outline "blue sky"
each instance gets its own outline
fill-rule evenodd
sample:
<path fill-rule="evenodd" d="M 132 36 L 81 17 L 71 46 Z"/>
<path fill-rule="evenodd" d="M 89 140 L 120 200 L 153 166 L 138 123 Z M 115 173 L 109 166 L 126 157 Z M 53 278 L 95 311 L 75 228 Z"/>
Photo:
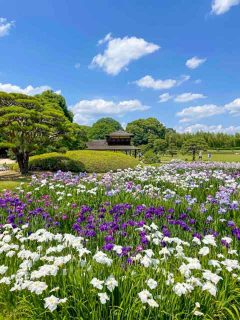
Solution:
<path fill-rule="evenodd" d="M 194 131 L 198 130 L 221 131 L 233 133 L 240 130 L 240 0 L 123 0 L 119 1 L 109 0 L 43 0 L 39 1 L 19 0 L 0 1 L 0 90 L 8 92 L 23 92 L 29 94 L 39 93 L 48 87 L 61 92 L 65 97 L 69 106 L 75 112 L 75 120 L 81 124 L 90 124 L 104 116 L 111 116 L 124 124 L 138 118 L 156 117 L 167 126 L 175 128 L 179 131 Z"/>

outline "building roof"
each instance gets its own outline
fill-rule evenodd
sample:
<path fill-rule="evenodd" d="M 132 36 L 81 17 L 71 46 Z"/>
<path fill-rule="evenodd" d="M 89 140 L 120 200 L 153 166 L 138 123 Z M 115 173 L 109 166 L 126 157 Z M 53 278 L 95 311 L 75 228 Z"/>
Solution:
<path fill-rule="evenodd" d="M 107 136 L 112 137 L 114 136 L 115 137 L 131 137 L 134 135 L 132 134 L 122 130 L 118 130 L 120 131 L 116 131 L 111 133 L 106 136 L 109 137 Z"/>
<path fill-rule="evenodd" d="M 107 141 L 105 140 L 93 140 L 88 142 L 87 143 L 87 149 L 90 150 L 121 150 L 125 151 L 130 150 L 138 150 L 141 148 L 130 145 L 108 145 Z"/>

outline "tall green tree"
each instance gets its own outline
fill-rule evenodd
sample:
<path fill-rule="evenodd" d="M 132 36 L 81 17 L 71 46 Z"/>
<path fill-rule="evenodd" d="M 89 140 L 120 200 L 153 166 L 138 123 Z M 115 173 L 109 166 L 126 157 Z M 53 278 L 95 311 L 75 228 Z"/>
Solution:
<path fill-rule="evenodd" d="M 69 131 L 71 127 L 71 123 L 65 116 L 63 111 L 60 107 L 56 108 L 50 104 L 43 104 L 41 100 L 36 97 L 31 97 L 21 94 L 14 94 L 0 93 L 0 130 L 3 142 L 0 144 L 3 146 L 7 146 L 14 154 L 18 163 L 20 171 L 23 174 L 28 173 L 29 156 L 36 150 L 50 144 L 52 145 L 59 142 Z"/>
<path fill-rule="evenodd" d="M 78 150 L 85 149 L 86 147 L 86 143 L 88 140 L 88 130 L 86 126 L 82 126 L 76 123 L 72 123 L 74 124 L 71 124 L 70 130 L 68 134 L 64 136 L 64 138 L 60 142 L 60 146 L 64 147 L 69 150 Z"/>
<path fill-rule="evenodd" d="M 168 146 L 167 151 L 172 157 L 175 155 L 177 155 L 177 147 L 175 143 L 171 142 Z"/>
<path fill-rule="evenodd" d="M 47 90 L 39 94 L 34 97 L 37 97 L 39 101 L 43 104 L 51 104 L 52 108 L 55 104 L 56 107 L 60 107 L 64 113 L 64 114 L 69 120 L 69 121 L 73 122 L 73 113 L 69 110 L 68 109 L 65 98 L 62 95 L 58 94 L 51 90 Z"/>
<path fill-rule="evenodd" d="M 153 145 L 153 151 L 156 153 L 165 153 L 167 149 L 168 146 L 166 140 L 164 139 L 155 139 Z"/>
<path fill-rule="evenodd" d="M 145 119 L 141 119 L 135 120 L 129 123 L 128 124 L 126 130 L 131 133 L 134 134 L 133 141 L 134 145 L 138 146 L 139 145 L 146 145 L 150 143 L 153 144 L 154 139 L 164 139 L 166 130 L 165 126 L 155 118 L 149 118 Z"/>
<path fill-rule="evenodd" d="M 191 138 L 186 140 L 183 144 L 182 149 L 183 153 L 191 153 L 192 155 L 192 160 L 195 161 L 197 152 L 202 151 L 203 151 L 207 150 L 208 146 L 206 142 L 203 138 L 199 138 L 195 137 L 196 138 Z"/>
<path fill-rule="evenodd" d="M 93 124 L 89 132 L 89 136 L 91 139 L 95 139 L 97 140 L 101 139 L 105 139 L 106 135 L 112 132 L 120 130 L 124 130 L 123 129 L 120 123 L 117 121 L 109 117 L 105 117 L 107 118 L 102 118 Z"/>

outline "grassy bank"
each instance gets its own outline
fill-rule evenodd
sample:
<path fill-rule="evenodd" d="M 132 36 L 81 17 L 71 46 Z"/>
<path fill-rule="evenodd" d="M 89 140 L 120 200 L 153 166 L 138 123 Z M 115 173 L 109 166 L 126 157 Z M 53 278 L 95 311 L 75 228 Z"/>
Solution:
<path fill-rule="evenodd" d="M 119 169 L 134 168 L 139 162 L 138 160 L 132 157 L 119 152 L 100 151 L 80 150 L 70 151 L 64 154 L 56 153 L 49 153 L 31 157 L 30 160 L 30 169 L 34 171 L 45 170 L 56 171 L 60 169 L 64 171 L 72 171 L 79 172 L 77 171 L 88 172 L 103 173 L 111 170 L 115 171 Z"/>

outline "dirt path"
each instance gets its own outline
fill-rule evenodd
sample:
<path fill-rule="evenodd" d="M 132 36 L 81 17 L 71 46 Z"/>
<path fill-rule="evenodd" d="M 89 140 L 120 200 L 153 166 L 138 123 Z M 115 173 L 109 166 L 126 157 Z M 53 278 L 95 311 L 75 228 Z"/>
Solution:
<path fill-rule="evenodd" d="M 3 158 L 5 159 L 0 159 L 0 181 L 7 180 L 12 180 L 20 177 L 21 176 L 18 172 L 11 170 L 3 170 L 2 172 L 1 167 L 4 167 L 2 166 L 7 165 L 15 163 L 15 161 L 7 158 Z"/>
<path fill-rule="evenodd" d="M 3 159 L 0 159 L 0 165 L 8 164 L 12 164 L 16 162 L 15 161 L 7 158 Z"/>
<path fill-rule="evenodd" d="M 0 171 L 0 181 L 7 180 L 14 180 L 21 177 L 21 174 L 18 172 L 10 170 L 6 170 L 8 171 Z"/>

